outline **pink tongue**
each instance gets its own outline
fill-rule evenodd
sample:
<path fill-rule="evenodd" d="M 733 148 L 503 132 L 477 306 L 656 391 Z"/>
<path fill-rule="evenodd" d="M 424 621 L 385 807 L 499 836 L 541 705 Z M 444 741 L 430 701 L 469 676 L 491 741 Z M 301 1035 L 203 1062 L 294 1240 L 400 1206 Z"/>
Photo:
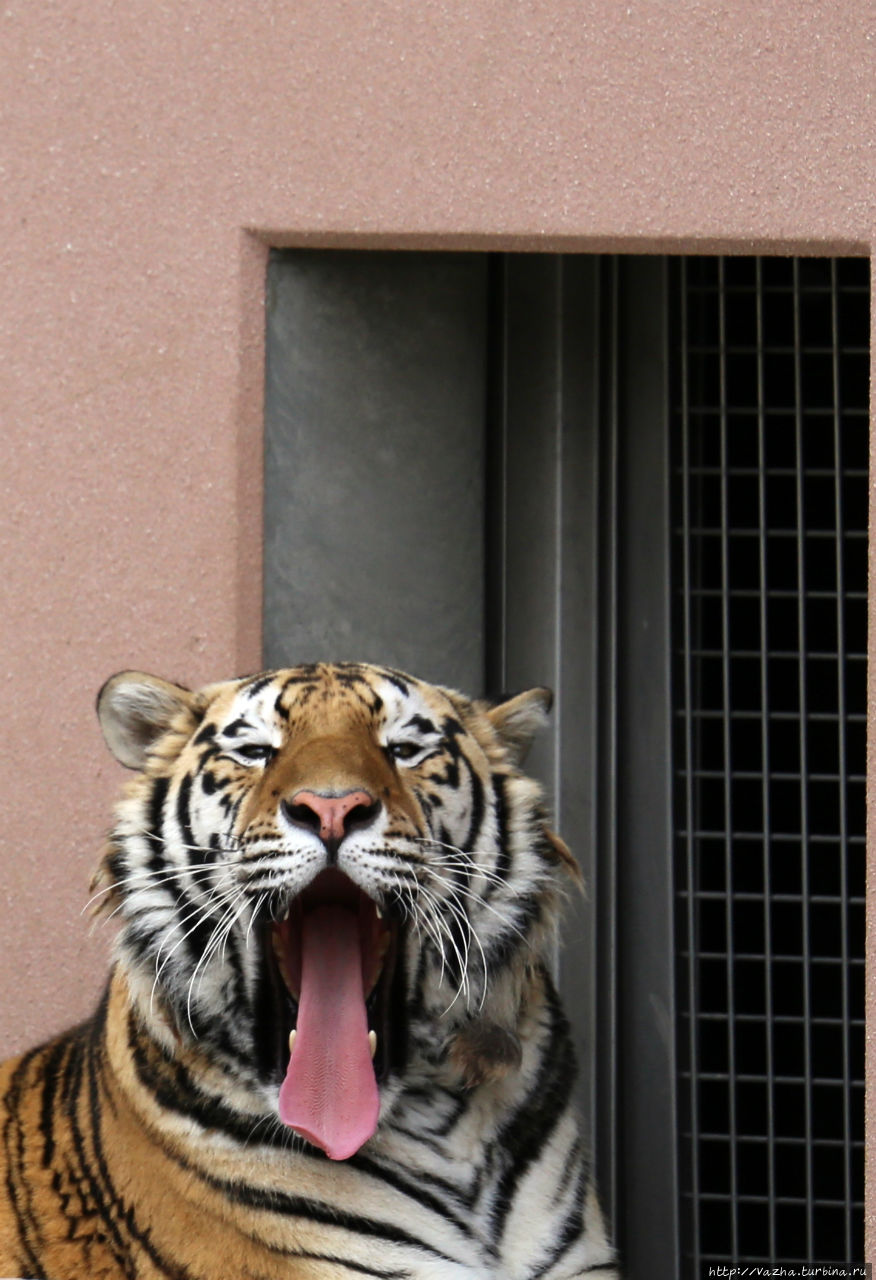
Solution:
<path fill-rule="evenodd" d="M 380 1101 L 370 1053 L 362 974 L 362 955 L 357 914 L 343 907 L 326 904 L 304 914 L 302 925 L 301 982 L 296 1040 L 279 1097 L 279 1118 L 336 1161 L 353 1155 L 376 1131 Z"/>

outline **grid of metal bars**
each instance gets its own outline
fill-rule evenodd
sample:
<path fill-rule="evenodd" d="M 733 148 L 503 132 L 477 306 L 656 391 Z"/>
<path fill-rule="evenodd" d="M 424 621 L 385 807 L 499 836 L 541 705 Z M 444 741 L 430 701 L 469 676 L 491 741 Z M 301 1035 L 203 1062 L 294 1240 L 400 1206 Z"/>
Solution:
<path fill-rule="evenodd" d="M 869 273 L 865 260 L 686 259 L 677 264 L 674 497 L 677 659 L 674 719 L 680 1157 L 685 1268 L 698 1279 L 708 1263 L 791 1263 L 859 1261 L 863 1254 L 864 923 L 864 829 Z"/>

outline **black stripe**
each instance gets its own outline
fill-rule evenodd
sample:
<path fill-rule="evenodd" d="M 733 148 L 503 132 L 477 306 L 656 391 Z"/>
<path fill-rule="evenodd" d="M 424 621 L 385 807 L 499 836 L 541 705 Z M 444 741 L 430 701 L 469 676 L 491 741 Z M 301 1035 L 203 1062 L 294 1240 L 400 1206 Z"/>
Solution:
<path fill-rule="evenodd" d="M 125 1245 L 114 1215 L 110 1213 L 111 1203 L 117 1199 L 111 1194 L 109 1203 L 102 1185 L 90 1163 L 86 1149 L 86 1134 L 79 1123 L 77 1108 L 82 1095 L 86 1070 L 92 1072 L 93 1039 L 103 1029 L 97 1018 L 77 1045 L 71 1046 L 70 1067 L 62 1097 L 65 1116 L 69 1126 L 69 1133 L 77 1165 L 75 1180 L 87 1188 L 97 1214 L 105 1227 L 106 1243 L 120 1263 L 125 1253 Z M 100 1166 L 99 1142 L 92 1133 L 92 1143 Z M 130 1267 L 125 1267 L 126 1274 L 134 1280 L 134 1274 Z"/>
<path fill-rule="evenodd" d="M 253 1013 L 255 1066 L 262 1081 L 272 1081 L 282 1077 L 286 1057 L 289 1029 L 295 1025 L 295 1016 L 292 1009 L 290 996 L 276 964 L 262 962 L 257 967 L 252 1005 Z M 266 936 L 261 945 L 266 947 L 271 945 Z"/>
<path fill-rule="evenodd" d="M 494 873 L 507 883 L 511 871 L 512 855 L 508 826 L 508 806 L 505 785 L 505 779 L 503 775 L 495 774 L 492 780 L 496 822 L 497 826 L 497 841 L 499 853 Z M 489 897 L 494 890 L 494 886 L 491 881 L 485 896 Z"/>
<path fill-rule="evenodd" d="M 436 1174 L 427 1172 L 422 1168 L 417 1169 L 413 1176 L 450 1196 L 453 1201 L 470 1212 L 478 1198 L 478 1192 L 480 1173 L 471 1166 L 465 1171 L 476 1173 L 469 1188 L 463 1188 Z M 394 1133 L 408 1137 L 420 1145 L 447 1159 L 447 1144 L 439 1141 L 421 1131 L 415 1131 L 394 1122 L 390 1119 L 388 1123 Z"/>
<path fill-rule="evenodd" d="M 362 685 L 370 689 L 365 678 L 357 667 L 353 666 L 346 669 L 342 664 L 333 669 L 332 674 L 336 682 L 343 688 L 350 690 L 355 690 L 358 694 Z M 366 701 L 359 693 L 361 700 Z"/>
<path fill-rule="evenodd" d="M 176 815 L 188 862 L 192 864 L 201 861 L 200 851 L 195 849 L 195 840 L 191 825 L 190 801 L 191 797 L 192 781 L 191 775 L 186 774 L 180 782 L 177 794 L 176 805 Z"/>
<path fill-rule="evenodd" d="M 263 1212 L 295 1217 L 395 1244 L 416 1249 L 446 1261 L 454 1261 L 450 1256 L 394 1225 L 345 1212 L 337 1206 L 302 1197 L 289 1195 L 276 1190 L 243 1184 L 216 1177 L 200 1166 L 193 1164 L 177 1151 L 167 1150 L 164 1154 L 180 1167 L 198 1177 L 203 1184 L 220 1193 L 230 1202 Z"/>
<path fill-rule="evenodd" d="M 275 676 L 274 672 L 268 672 L 253 679 L 251 684 L 244 686 L 244 691 L 250 700 L 256 696 L 274 680 Z"/>
<path fill-rule="evenodd" d="M 252 729 L 253 726 L 244 717 L 239 717 L 229 724 L 224 726 L 223 733 L 226 737 L 231 736 L 238 736 L 243 733 Z"/>
<path fill-rule="evenodd" d="M 316 688 L 318 678 L 316 664 L 311 664 L 293 669 L 294 673 L 287 676 L 284 680 L 280 696 L 288 689 L 298 686 L 309 686 L 311 690 Z M 270 680 L 266 680 L 255 691 L 259 692 Z"/>
<path fill-rule="evenodd" d="M 171 1280 L 193 1280 L 192 1274 L 187 1268 L 175 1265 L 158 1251 L 152 1243 L 149 1231 L 138 1227 L 132 1204 L 127 1204 L 117 1194 L 104 1154 L 102 1136 L 100 1086 L 103 1065 L 105 1020 L 95 1018 L 87 1044 L 88 1100 L 91 1125 L 91 1140 L 98 1171 L 107 1199 L 98 1193 L 96 1180 L 89 1178 L 99 1205 L 102 1220 L 107 1224 L 123 1253 L 125 1271 L 131 1280 L 137 1280 L 138 1271 L 131 1257 L 128 1241 L 123 1242 L 117 1223 L 124 1226 L 127 1232 L 146 1252 L 160 1274 Z M 108 1210 L 111 1205 L 112 1219 Z"/>
<path fill-rule="evenodd" d="M 110 880 L 114 887 L 108 894 L 104 895 L 107 901 L 113 901 L 116 893 L 123 894 L 119 883 L 124 879 L 126 872 L 126 850 L 124 844 L 124 837 L 114 833 L 110 837 L 109 849 L 105 859 L 105 864 Z"/>
<path fill-rule="evenodd" d="M 208 721 L 199 730 L 192 740 L 193 746 L 210 745 L 213 743 L 218 727 L 215 723 Z"/>
<path fill-rule="evenodd" d="M 587 1168 L 581 1167 L 578 1172 L 577 1185 L 573 1205 L 559 1230 L 555 1244 L 543 1265 L 533 1275 L 532 1280 L 538 1280 L 553 1268 L 566 1253 L 584 1236 L 584 1207 L 588 1178 Z"/>
<path fill-rule="evenodd" d="M 60 1073 L 68 1046 L 64 1040 L 59 1040 L 49 1047 L 42 1068 L 43 1088 L 40 1114 L 39 1131 L 43 1140 L 43 1149 L 42 1164 L 45 1169 L 51 1164 L 55 1151 L 54 1126 L 55 1103 Z"/>
<path fill-rule="evenodd" d="M 332 1263 L 338 1265 L 351 1272 L 368 1276 L 376 1277 L 380 1280 L 410 1280 L 410 1273 L 407 1269 L 403 1271 L 394 1270 L 390 1271 L 373 1269 L 362 1264 L 356 1263 L 332 1254 L 320 1254 L 308 1252 L 297 1252 L 293 1254 L 285 1253 L 285 1256 Z"/>
<path fill-rule="evenodd" d="M 26 1270 L 28 1276 L 28 1280 L 51 1280 L 37 1262 L 29 1262 L 26 1257 L 17 1257 L 13 1260 L 12 1267 L 13 1271 L 23 1276 Z"/>
<path fill-rule="evenodd" d="M 435 1195 L 425 1190 L 421 1182 L 415 1185 L 399 1171 L 389 1169 L 366 1157 L 352 1156 L 347 1163 L 367 1174 L 384 1182 L 420 1204 L 453 1225 L 468 1238 L 472 1238 L 474 1233 L 470 1224 L 455 1213 L 448 1204 Z M 452 1196 L 459 1201 L 460 1208 L 468 1208 L 455 1191 L 448 1188 Z M 414 1176 L 422 1180 L 426 1175 L 417 1170 Z"/>
<path fill-rule="evenodd" d="M 470 904 L 472 900 L 470 893 L 472 873 L 467 861 L 456 866 L 449 877 L 464 892 L 454 895 L 455 910 L 447 913 L 446 920 L 450 935 L 456 945 L 445 959 L 447 968 L 453 980 L 458 984 L 462 982 L 459 957 L 468 955 L 471 944 Z M 470 855 L 473 851 L 481 832 L 485 814 L 485 795 L 483 783 L 466 758 L 461 756 L 469 778 L 471 794 L 471 819 L 464 849 Z M 451 844 L 449 833 L 442 829 L 439 837 L 447 844 Z"/>
<path fill-rule="evenodd" d="M 572 1174 L 573 1170 L 577 1170 L 579 1180 L 583 1179 L 583 1184 L 585 1191 L 589 1176 L 589 1166 L 580 1134 L 571 1145 L 568 1151 L 562 1172 L 557 1183 L 558 1189 L 553 1198 L 555 1206 L 564 1195 L 567 1183 Z"/>
<path fill-rule="evenodd" d="M 215 1129 L 245 1145 L 253 1133 L 254 1120 L 252 1116 L 240 1113 L 202 1092 L 182 1065 L 165 1057 L 159 1047 L 146 1036 L 132 1011 L 128 1019 L 128 1046 L 139 1081 L 164 1109 L 192 1119 L 205 1129 Z M 260 1140 L 260 1145 L 281 1147 L 288 1144 L 288 1131 L 277 1134 L 271 1129 Z"/>
<path fill-rule="evenodd" d="M 3 1101 L 7 1114 L 3 1135 L 7 1158 L 6 1186 L 9 1205 L 14 1216 L 20 1246 L 24 1251 L 24 1260 L 17 1269 L 36 1280 L 48 1280 L 41 1267 L 30 1237 L 37 1228 L 36 1217 L 30 1209 L 30 1188 L 22 1173 L 25 1160 L 24 1143 L 24 1129 L 19 1117 L 22 1092 L 27 1088 L 26 1079 L 32 1064 L 43 1050 L 35 1049 L 24 1055 L 12 1076 Z"/>
<path fill-rule="evenodd" d="M 514 915 L 511 923 L 513 927 L 488 942 L 485 947 L 487 965 L 489 973 L 495 973 L 508 965 L 513 955 L 526 945 L 521 939 L 522 934 L 524 939 L 530 936 L 542 912 L 542 905 L 536 897 L 529 897 L 518 900 L 514 905 Z"/>
<path fill-rule="evenodd" d="M 444 969 L 452 984 L 460 987 L 464 976 L 462 970 L 464 958 L 468 956 L 471 944 L 472 931 L 469 916 L 469 898 L 466 891 L 472 875 L 464 863 L 451 869 L 448 877 L 455 886 L 461 886 L 464 891 L 461 896 L 451 890 L 449 898 L 455 909 L 446 909 L 444 923 L 452 945 L 446 949 L 443 958 Z M 442 824 L 439 828 L 439 839 L 443 844 L 452 845 L 450 834 Z"/>
<path fill-rule="evenodd" d="M 186 1162 L 186 1167 L 199 1176 L 202 1182 L 226 1196 L 231 1202 L 264 1212 L 282 1214 L 382 1240 L 388 1243 L 414 1248 L 446 1261 L 454 1261 L 450 1256 L 394 1225 L 345 1212 L 337 1206 L 254 1186 L 250 1186 L 214 1177 L 201 1168 L 192 1166 Z"/>
<path fill-rule="evenodd" d="M 393 1132 L 414 1140 L 424 1147 L 434 1152 L 439 1156 L 446 1157 L 446 1145 L 427 1136 L 424 1136 L 422 1132 L 414 1131 L 401 1124 L 392 1124 Z"/>
<path fill-rule="evenodd" d="M 430 720 L 416 713 L 408 719 L 402 727 L 404 728 L 411 727 L 419 728 L 422 732 L 428 734 L 438 732 L 436 725 Z"/>
<path fill-rule="evenodd" d="M 405 696 L 409 696 L 410 692 L 410 686 L 403 674 L 393 669 L 384 667 L 379 667 L 375 669 L 379 675 L 384 678 L 393 685 Z"/>
<path fill-rule="evenodd" d="M 428 956 L 427 949 L 424 945 L 420 950 L 417 960 L 417 968 L 411 996 L 408 1005 L 408 1019 L 413 1022 L 421 1019 L 424 1010 L 423 993 L 428 971 Z M 399 894 L 399 901 L 402 901 Z"/>
<path fill-rule="evenodd" d="M 184 946 L 193 970 L 197 967 L 211 939 L 221 917 L 223 908 L 221 904 L 218 908 L 210 907 L 201 908 L 200 904 L 185 892 L 179 895 L 176 906 L 178 914 L 176 923 L 185 936 Z M 183 917 L 193 904 L 198 914 L 193 924 L 190 917 L 184 921 Z M 196 1009 L 192 1006 L 191 1017 L 193 1023 L 197 1022 Z M 188 1018 L 188 1004 L 185 1014 Z"/>
<path fill-rule="evenodd" d="M 430 1133 L 440 1137 L 446 1137 L 468 1111 L 468 1102 L 465 1096 L 441 1086 L 434 1086 L 428 1090 L 413 1088 L 405 1089 L 403 1098 L 411 1098 L 422 1097 L 427 1104 L 438 1094 L 442 1094 L 449 1099 L 452 1105 L 444 1122 L 439 1126 L 432 1126 Z M 426 1135 L 405 1131 L 422 1141 L 426 1141 Z"/>
<path fill-rule="evenodd" d="M 151 794 L 148 807 L 148 829 L 147 836 L 152 848 L 148 869 L 153 872 L 159 872 L 165 864 L 164 854 L 163 825 L 164 807 L 169 787 L 169 779 L 165 777 L 161 777 L 153 779 Z"/>
<path fill-rule="evenodd" d="M 470 1170 L 474 1175 L 468 1188 L 464 1189 L 453 1185 L 448 1181 L 433 1174 L 429 1174 L 420 1169 L 416 1170 L 415 1176 L 422 1181 L 427 1181 L 433 1186 L 448 1192 L 458 1204 L 468 1212 L 472 1214 L 480 1198 L 484 1179 L 484 1168 L 471 1165 Z M 403 1125 L 390 1122 L 393 1133 L 409 1138 L 425 1149 L 433 1152 L 446 1162 L 447 1156 L 447 1144 L 422 1132 L 410 1129 Z M 481 1246 L 491 1254 L 495 1254 L 495 1246 L 481 1239 Z"/>
<path fill-rule="evenodd" d="M 552 981 L 543 967 L 539 972 L 543 982 L 547 1012 L 550 1018 L 549 1037 L 542 1050 L 542 1063 L 536 1078 L 525 1100 L 504 1124 L 497 1137 L 497 1143 L 507 1152 L 509 1166 L 500 1181 L 492 1213 L 492 1219 L 496 1239 L 501 1235 L 519 1183 L 540 1154 L 553 1129 L 567 1109 L 576 1074 L 576 1064 L 568 1024 L 563 1014 Z"/>
<path fill-rule="evenodd" d="M 231 1005 L 235 1012 L 233 1016 L 236 1022 L 242 1022 L 244 1009 L 248 1012 L 251 1022 L 254 1010 L 247 991 L 244 973 L 246 950 L 246 936 L 241 936 L 238 920 L 228 934 L 222 949 L 224 953 L 224 963 L 231 969 L 232 975 L 231 983 L 233 990 L 230 996 Z M 265 967 L 261 962 L 258 969 Z M 228 990 L 226 986 L 226 997 L 228 996 Z M 230 1002 L 226 1000 L 226 1008 Z"/>
<path fill-rule="evenodd" d="M 467 841 L 465 845 L 465 852 L 472 854 L 484 819 L 485 807 L 485 798 L 484 785 L 469 762 L 463 757 L 470 777 L 472 812 Z"/>

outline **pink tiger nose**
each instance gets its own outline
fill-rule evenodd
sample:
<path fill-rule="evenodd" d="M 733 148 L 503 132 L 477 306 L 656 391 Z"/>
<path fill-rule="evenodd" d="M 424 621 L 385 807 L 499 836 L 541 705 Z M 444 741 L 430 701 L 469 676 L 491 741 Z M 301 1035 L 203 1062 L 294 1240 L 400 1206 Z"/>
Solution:
<path fill-rule="evenodd" d="M 376 817 L 380 808 L 379 802 L 365 789 L 354 789 L 338 795 L 324 794 L 307 790 L 299 790 L 288 800 L 281 803 L 286 817 L 295 825 L 306 829 L 318 835 L 331 853 L 335 853 L 341 841 L 353 830 L 369 825 Z"/>

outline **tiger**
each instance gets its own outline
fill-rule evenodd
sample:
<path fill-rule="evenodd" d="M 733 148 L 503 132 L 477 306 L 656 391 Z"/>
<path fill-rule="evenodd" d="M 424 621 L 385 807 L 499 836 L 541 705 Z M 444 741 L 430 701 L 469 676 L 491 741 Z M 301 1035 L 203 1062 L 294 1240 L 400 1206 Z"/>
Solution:
<path fill-rule="evenodd" d="M 372 663 L 313 663 L 208 685 L 198 691 L 135 670 L 116 674 L 100 690 L 97 715 L 109 750 L 134 775 L 124 788 L 93 882 L 91 910 L 118 923 L 108 984 L 90 1020 L 0 1067 L 3 1175 L 0 1184 L 0 1275 L 47 1280 L 354 1280 L 562 1280 L 619 1275 L 572 1099 L 576 1057 L 551 972 L 561 903 L 580 875 L 566 844 L 550 829 L 543 789 L 520 768 L 529 742 L 547 720 L 551 694 L 538 687 L 491 704 Z"/>

